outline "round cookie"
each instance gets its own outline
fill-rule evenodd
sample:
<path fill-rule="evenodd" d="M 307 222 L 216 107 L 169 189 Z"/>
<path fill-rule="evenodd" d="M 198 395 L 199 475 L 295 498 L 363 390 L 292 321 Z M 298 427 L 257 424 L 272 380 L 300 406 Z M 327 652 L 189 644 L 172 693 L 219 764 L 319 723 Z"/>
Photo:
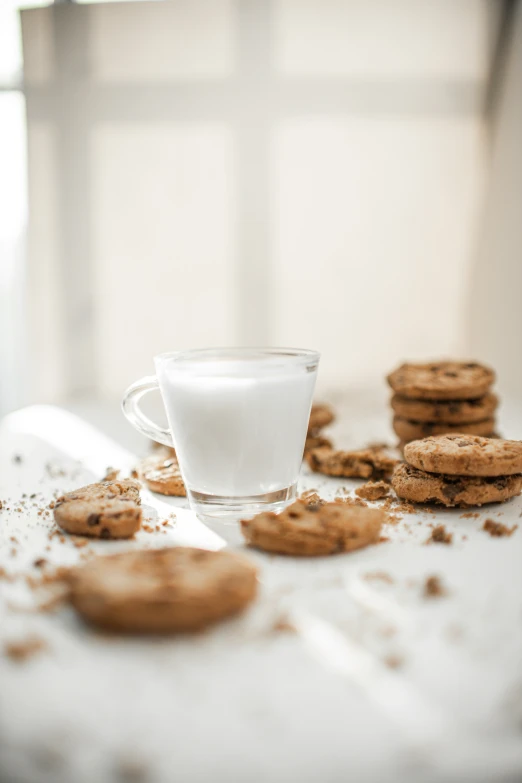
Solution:
<path fill-rule="evenodd" d="M 140 528 L 142 517 L 139 492 L 140 488 L 139 482 L 132 479 L 95 483 L 66 494 L 56 500 L 54 510 L 54 518 L 59 527 L 72 534 L 108 539 L 132 537 Z"/>
<path fill-rule="evenodd" d="M 386 449 L 380 446 L 368 446 L 368 448 L 351 451 L 334 450 L 325 447 L 305 452 L 306 459 L 311 469 L 315 472 L 335 477 L 378 478 L 391 474 L 398 460 L 390 456 Z"/>
<path fill-rule="evenodd" d="M 449 400 L 472 399 L 485 395 L 495 380 L 495 374 L 493 370 L 483 365 L 473 362 L 438 361 L 425 364 L 405 363 L 387 376 L 387 380 L 392 389 L 401 396 L 414 399 Z"/>
<path fill-rule="evenodd" d="M 392 486 L 398 496 L 403 499 L 410 501 L 424 503 L 438 503 L 449 507 L 456 506 L 478 506 L 487 503 L 504 501 L 519 494 L 522 489 L 522 474 L 491 477 L 467 476 L 458 476 L 443 474 L 427 473 L 408 464 L 402 463 L 396 467 L 392 479 Z"/>
<path fill-rule="evenodd" d="M 411 421 L 422 422 L 443 422 L 447 424 L 459 424 L 480 421 L 491 418 L 498 404 L 498 397 L 492 393 L 488 393 L 482 397 L 466 400 L 416 400 L 394 394 L 391 400 L 391 406 L 397 416 Z"/>
<path fill-rule="evenodd" d="M 457 424 L 418 422 L 408 420 L 395 416 L 393 422 L 393 428 L 395 432 L 401 440 L 406 442 L 414 440 L 422 439 L 430 435 L 434 435 L 450 433 L 474 434 L 485 436 L 491 435 L 494 431 L 495 425 L 495 419 L 488 419 L 478 422 L 472 422 Z"/>
<path fill-rule="evenodd" d="M 290 555 L 307 556 L 325 555 L 355 550 L 377 542 L 386 516 L 383 510 L 332 503 L 309 503 L 299 499 L 280 513 L 264 512 L 249 520 L 243 520 L 241 524 L 242 532 L 249 545 L 271 552 Z"/>
<path fill-rule="evenodd" d="M 134 551 L 94 558 L 70 573 L 70 596 L 73 606 L 90 623 L 108 630 L 143 633 L 160 633 L 197 630 L 241 611 L 254 599 L 257 589 L 257 570 L 246 558 L 227 551 L 209 551 L 187 547 Z"/>
<path fill-rule="evenodd" d="M 335 416 L 329 405 L 316 403 L 312 405 L 308 427 L 308 434 L 317 434 L 318 431 L 333 422 Z"/>
<path fill-rule="evenodd" d="M 140 477 L 150 490 L 157 493 L 169 496 L 186 496 L 186 489 L 181 474 L 175 452 L 167 448 L 156 450 L 156 453 L 144 459 L 140 465 L 138 472 Z"/>
<path fill-rule="evenodd" d="M 487 438 L 469 435 L 459 435 L 455 434 L 427 438 L 409 443 L 404 449 L 405 460 L 413 466 L 429 472 L 473 476 L 501 476 L 522 473 L 522 441 L 506 440 L 498 438 Z"/>

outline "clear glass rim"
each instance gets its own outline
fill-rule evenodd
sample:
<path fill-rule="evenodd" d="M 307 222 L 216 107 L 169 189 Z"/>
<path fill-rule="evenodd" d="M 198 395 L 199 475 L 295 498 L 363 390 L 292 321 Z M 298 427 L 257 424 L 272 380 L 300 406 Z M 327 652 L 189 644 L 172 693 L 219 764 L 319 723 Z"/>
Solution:
<path fill-rule="evenodd" d="M 255 346 L 253 347 L 220 347 L 167 352 L 156 355 L 154 359 L 155 363 L 170 360 L 181 361 L 185 359 L 212 358 L 230 358 L 248 361 L 254 361 L 263 359 L 267 357 L 278 357 L 286 359 L 290 365 L 310 366 L 319 364 L 320 354 L 317 350 L 296 348 Z"/>

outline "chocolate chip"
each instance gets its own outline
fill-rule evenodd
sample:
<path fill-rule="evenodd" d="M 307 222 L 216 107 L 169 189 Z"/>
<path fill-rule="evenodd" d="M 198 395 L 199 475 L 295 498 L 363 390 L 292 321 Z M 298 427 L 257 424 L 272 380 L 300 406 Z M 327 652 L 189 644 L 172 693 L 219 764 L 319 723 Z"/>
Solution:
<path fill-rule="evenodd" d="M 99 514 L 93 513 L 88 516 L 87 521 L 88 526 L 95 526 L 99 524 L 101 518 L 101 514 Z"/>
<path fill-rule="evenodd" d="M 460 412 L 461 404 L 458 402 L 451 402 L 448 407 L 448 409 L 449 413 L 453 414 L 457 414 Z"/>
<path fill-rule="evenodd" d="M 450 377 L 458 377 L 458 375 L 456 372 L 452 371 L 445 371 L 444 374 L 445 376 Z"/>
<path fill-rule="evenodd" d="M 464 367 L 468 369 L 473 369 L 478 367 L 479 366 L 475 363 L 469 363 L 464 365 Z"/>
<path fill-rule="evenodd" d="M 100 534 L 100 538 L 105 539 L 109 539 L 111 536 L 110 531 L 107 527 L 103 527 L 105 528 L 102 528 Z"/>
<path fill-rule="evenodd" d="M 459 481 L 449 483 L 444 483 L 442 487 L 442 493 L 447 499 L 453 500 L 464 489 L 464 485 Z"/>

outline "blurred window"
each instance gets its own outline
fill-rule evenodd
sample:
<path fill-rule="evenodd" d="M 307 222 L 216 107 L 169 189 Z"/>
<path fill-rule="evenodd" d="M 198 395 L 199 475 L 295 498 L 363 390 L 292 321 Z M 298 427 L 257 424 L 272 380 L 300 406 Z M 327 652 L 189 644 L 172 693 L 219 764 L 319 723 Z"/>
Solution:
<path fill-rule="evenodd" d="M 91 390 L 116 396 L 136 374 L 150 370 L 150 357 L 157 351 L 222 343 L 304 344 L 323 351 L 321 381 L 334 385 L 374 380 L 399 357 L 461 352 L 465 346 L 463 313 L 487 170 L 487 123 L 483 108 L 494 36 L 494 3 L 481 0 L 239 0 L 167 0 L 163 2 L 68 4 L 23 13 L 29 149 L 31 352 L 39 358 L 32 391 L 37 398 L 53 398 Z M 426 292 L 445 310 L 436 330 L 426 314 Z M 122 329 L 133 341 L 122 342 Z"/>

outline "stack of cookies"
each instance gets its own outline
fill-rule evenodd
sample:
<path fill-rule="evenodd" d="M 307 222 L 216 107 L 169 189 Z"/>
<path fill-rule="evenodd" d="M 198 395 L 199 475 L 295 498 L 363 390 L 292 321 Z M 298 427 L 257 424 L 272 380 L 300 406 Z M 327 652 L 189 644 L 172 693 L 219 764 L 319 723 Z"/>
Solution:
<path fill-rule="evenodd" d="M 404 449 L 405 461 L 396 467 L 392 479 L 392 486 L 399 497 L 409 501 L 425 503 L 433 502 L 447 506 L 478 506 L 487 503 L 504 501 L 519 494 L 522 489 L 522 441 L 495 439 L 471 435 L 452 434 L 430 437 L 407 444 Z"/>
<path fill-rule="evenodd" d="M 441 361 L 424 364 L 403 364 L 386 377 L 394 393 L 391 403 L 394 414 L 393 427 L 400 440 L 401 449 L 406 443 L 432 435 L 457 433 L 484 436 L 493 436 L 495 429 L 495 413 L 499 399 L 490 391 L 495 379 L 494 370 L 475 362 Z"/>

